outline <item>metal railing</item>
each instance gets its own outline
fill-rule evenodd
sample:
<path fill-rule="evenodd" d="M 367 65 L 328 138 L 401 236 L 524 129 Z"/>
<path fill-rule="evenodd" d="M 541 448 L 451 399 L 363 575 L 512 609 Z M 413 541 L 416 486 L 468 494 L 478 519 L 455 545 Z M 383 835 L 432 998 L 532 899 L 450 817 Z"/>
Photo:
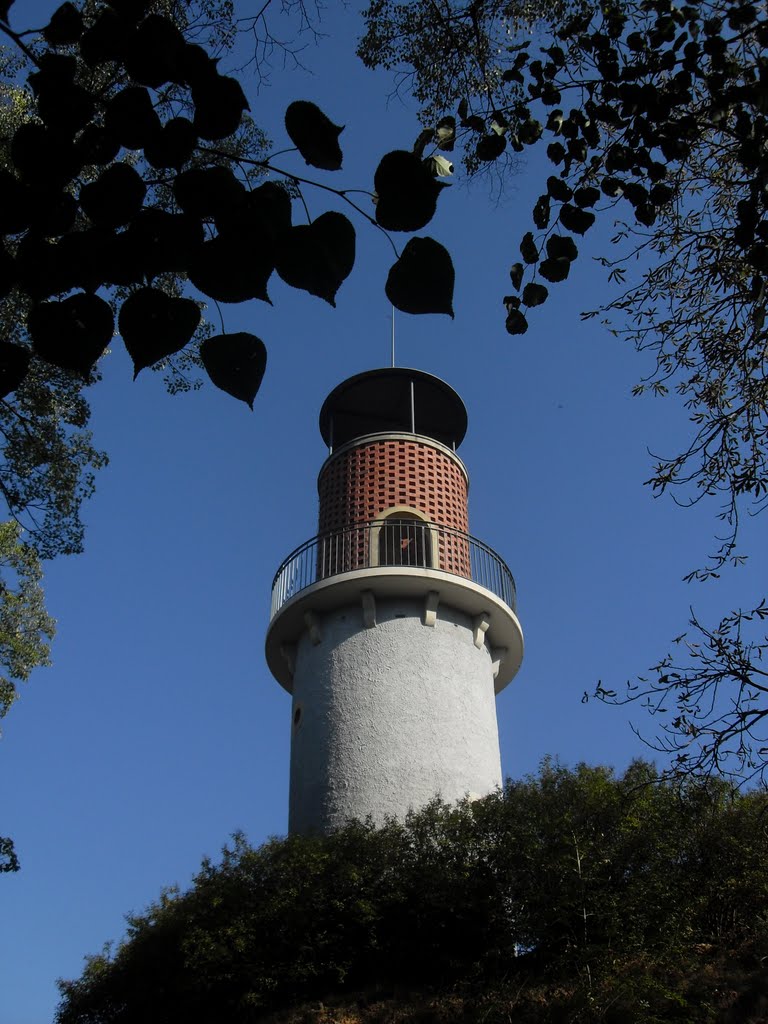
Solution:
<path fill-rule="evenodd" d="M 314 583 L 347 572 L 378 567 L 434 568 L 472 581 L 490 591 L 515 611 L 516 605 L 515 583 L 509 568 L 496 552 L 484 543 L 459 530 L 411 518 L 394 518 L 354 524 L 318 535 L 295 549 L 284 561 L 278 570 L 273 581 L 270 619 L 274 616 L 286 602 Z"/>

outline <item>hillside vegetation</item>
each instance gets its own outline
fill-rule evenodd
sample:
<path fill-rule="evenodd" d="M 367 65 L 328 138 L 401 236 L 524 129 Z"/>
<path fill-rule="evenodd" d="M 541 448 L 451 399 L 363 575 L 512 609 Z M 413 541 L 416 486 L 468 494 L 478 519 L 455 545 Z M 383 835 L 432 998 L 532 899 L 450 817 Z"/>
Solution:
<path fill-rule="evenodd" d="M 236 1024 L 259 1020 L 347 1024 L 398 1021 L 457 1021 L 756 1022 L 768 1019 L 768 793 L 738 791 L 715 779 L 682 785 L 655 782 L 653 766 L 637 761 L 619 778 L 608 768 L 581 765 L 572 771 L 548 760 L 535 778 L 508 782 L 501 793 L 453 807 L 437 802 L 398 824 L 353 823 L 333 836 L 274 839 L 254 850 L 238 835 L 216 863 L 205 861 L 189 892 L 168 891 L 142 915 L 129 917 L 127 938 L 113 951 L 90 957 L 80 980 L 62 982 L 58 1024 Z"/>

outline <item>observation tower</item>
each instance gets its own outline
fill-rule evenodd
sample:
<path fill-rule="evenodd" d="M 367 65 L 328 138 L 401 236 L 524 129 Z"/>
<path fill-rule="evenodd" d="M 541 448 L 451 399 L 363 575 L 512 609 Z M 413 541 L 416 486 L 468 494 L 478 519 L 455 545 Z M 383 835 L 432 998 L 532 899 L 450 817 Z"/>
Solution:
<path fill-rule="evenodd" d="M 402 816 L 438 795 L 447 801 L 488 794 L 502 783 L 495 697 L 513 678 L 521 665 L 523 646 L 512 575 L 500 555 L 468 533 L 468 473 L 457 452 L 467 429 L 466 409 L 456 392 L 440 379 L 421 371 L 393 367 L 360 373 L 337 386 L 322 405 L 319 428 L 330 453 L 319 471 L 319 532 L 286 557 L 274 579 L 265 654 L 272 674 L 292 696 L 289 832 L 328 832 L 352 818 Z"/>

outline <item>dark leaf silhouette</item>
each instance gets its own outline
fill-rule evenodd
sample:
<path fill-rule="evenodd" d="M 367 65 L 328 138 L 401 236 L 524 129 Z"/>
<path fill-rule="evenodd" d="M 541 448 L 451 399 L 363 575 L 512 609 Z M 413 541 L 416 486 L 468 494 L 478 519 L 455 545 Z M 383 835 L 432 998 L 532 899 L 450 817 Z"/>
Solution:
<path fill-rule="evenodd" d="M 237 303 L 256 298 L 271 302 L 267 293 L 267 282 L 274 268 L 274 250 L 268 240 L 245 234 L 241 235 L 227 234 L 206 241 L 191 254 L 188 270 L 189 279 L 201 292 L 220 302 Z"/>
<path fill-rule="evenodd" d="M 134 25 L 144 18 L 152 0 L 107 0 L 108 5 L 124 18 L 129 23 Z"/>
<path fill-rule="evenodd" d="M 565 202 L 569 201 L 572 197 L 573 193 L 567 183 L 557 176 L 550 176 L 547 180 L 547 186 L 548 194 L 558 201 Z"/>
<path fill-rule="evenodd" d="M 43 31 L 44 40 L 51 45 L 58 46 L 75 43 L 83 33 L 83 21 L 81 12 L 70 2 L 65 2 L 52 15 L 49 23 Z"/>
<path fill-rule="evenodd" d="M 564 258 L 570 261 L 576 260 L 578 254 L 578 250 L 576 244 L 570 236 L 553 235 L 547 239 L 546 246 L 547 255 L 553 259 Z"/>
<path fill-rule="evenodd" d="M 234 78 L 216 75 L 205 79 L 192 87 L 192 96 L 195 107 L 195 113 L 193 122 L 195 130 L 201 138 L 212 141 L 223 139 L 236 132 L 241 123 L 243 111 L 249 107 L 240 83 Z"/>
<path fill-rule="evenodd" d="M 0 298 L 4 298 L 9 292 L 15 283 L 16 279 L 16 265 L 14 259 L 4 246 L 0 243 Z"/>
<path fill-rule="evenodd" d="M 107 103 L 104 121 L 105 129 L 128 149 L 142 149 L 160 130 L 161 122 L 153 106 L 151 97 L 147 89 L 139 86 L 129 86 L 118 93 Z"/>
<path fill-rule="evenodd" d="M 510 278 L 514 288 L 519 289 L 522 283 L 524 268 L 522 263 L 516 262 L 510 269 Z"/>
<path fill-rule="evenodd" d="M 218 387 L 234 397 L 246 403 L 251 409 L 265 372 L 267 359 L 266 349 L 262 341 L 254 335 L 244 332 L 230 334 L 223 334 L 206 339 L 201 346 L 200 353 L 203 364 L 212 382 Z"/>
<path fill-rule="evenodd" d="M 339 170 L 342 165 L 342 154 L 338 138 L 344 127 L 335 125 L 315 104 L 308 101 L 295 101 L 288 106 L 285 116 L 285 125 L 288 136 L 304 158 L 307 164 L 320 169 L 332 171 Z"/>
<path fill-rule="evenodd" d="M 234 231 L 235 233 L 254 232 L 260 236 L 264 233 L 274 240 L 291 227 L 292 203 L 290 195 L 282 185 L 274 182 L 267 182 L 252 191 L 243 191 L 241 200 L 216 212 L 213 219 L 220 234 Z"/>
<path fill-rule="evenodd" d="M 525 333 L 528 328 L 528 323 L 526 317 L 519 309 L 514 308 L 509 310 L 507 316 L 505 324 L 507 332 L 513 335 L 517 335 Z"/>
<path fill-rule="evenodd" d="M 132 167 L 124 163 L 115 163 L 103 171 L 95 182 L 83 186 L 80 192 L 80 206 L 95 226 L 113 228 L 127 224 L 140 210 L 146 194 L 146 186 L 140 174 Z"/>
<path fill-rule="evenodd" d="M 4 341 L 0 341 L 0 398 L 4 398 L 21 384 L 27 373 L 32 354 L 30 349 Z"/>
<path fill-rule="evenodd" d="M 69 290 L 75 285 L 72 274 L 74 268 L 67 265 L 59 244 L 29 233 L 20 241 L 16 253 L 16 269 L 18 284 L 36 301 Z"/>
<path fill-rule="evenodd" d="M 527 232 L 523 237 L 520 246 L 520 251 L 523 258 L 527 264 L 535 264 L 539 258 L 539 252 L 534 240 L 532 232 Z"/>
<path fill-rule="evenodd" d="M 523 303 L 529 307 L 534 307 L 543 304 L 546 300 L 548 296 L 548 289 L 544 286 L 531 281 L 525 287 L 523 291 L 522 298 Z"/>
<path fill-rule="evenodd" d="M 164 272 L 185 272 L 189 263 L 191 254 L 203 243 L 205 235 L 203 226 L 199 220 L 185 214 L 175 214 L 155 209 L 143 209 L 131 223 L 126 232 L 116 237 L 124 243 L 124 256 L 131 269 L 129 273 L 133 274 L 133 267 L 142 267 L 142 275 L 150 278 Z M 134 275 L 129 280 L 136 280 Z"/>
<path fill-rule="evenodd" d="M 125 61 L 126 71 L 136 83 L 156 89 L 168 82 L 175 74 L 181 53 L 186 44 L 183 35 L 177 26 L 167 18 L 157 14 L 150 14 L 139 26 L 136 32 L 131 37 L 126 50 Z"/>
<path fill-rule="evenodd" d="M 187 43 L 178 56 L 177 64 L 173 80 L 182 85 L 196 86 L 217 75 L 217 59 L 211 57 L 201 45 Z"/>
<path fill-rule="evenodd" d="M 576 189 L 573 195 L 574 200 L 579 207 L 592 207 L 600 198 L 600 190 L 591 186 Z"/>
<path fill-rule="evenodd" d="M 174 181 L 173 190 L 177 202 L 184 212 L 203 219 L 213 218 L 234 209 L 243 203 L 246 192 L 245 188 L 228 167 L 217 166 L 208 168 L 194 168 L 177 175 Z"/>
<path fill-rule="evenodd" d="M 150 165 L 158 169 L 169 168 L 180 170 L 183 165 L 189 161 L 193 154 L 198 141 L 197 134 L 191 121 L 184 117 L 177 117 L 169 120 L 160 130 L 157 134 L 148 141 L 144 148 L 144 155 Z"/>
<path fill-rule="evenodd" d="M 588 211 L 565 203 L 560 209 L 559 216 L 560 221 L 565 228 L 577 234 L 584 234 L 591 227 L 595 220 L 595 215 Z"/>
<path fill-rule="evenodd" d="M 548 258 L 542 261 L 539 265 L 539 273 L 547 280 L 553 283 L 559 282 L 565 280 L 568 276 L 570 269 L 571 261 L 563 256 L 556 258 Z"/>
<path fill-rule="evenodd" d="M 378 199 L 376 207 L 376 222 L 387 230 L 400 231 L 413 231 L 425 226 L 434 216 L 438 196 L 445 185 L 437 181 L 419 157 L 409 151 L 397 150 L 384 155 L 375 173 L 374 186 Z"/>
<path fill-rule="evenodd" d="M 130 295 L 122 305 L 118 320 L 119 331 L 134 364 L 134 380 L 142 369 L 155 363 L 180 350 L 190 341 L 201 319 L 200 307 L 191 299 L 170 296 L 155 288 L 142 288 Z"/>
<path fill-rule="evenodd" d="M 70 138 L 86 127 L 93 117 L 96 107 L 91 93 L 80 85 L 64 82 L 58 83 L 49 80 L 40 91 L 37 100 L 37 111 L 43 122 L 59 136 Z"/>
<path fill-rule="evenodd" d="M 15 0 L 0 0 L 0 20 L 7 22 L 8 18 L 9 11 Z"/>
<path fill-rule="evenodd" d="M 31 195 L 29 187 L 18 180 L 10 170 L 0 168 L 0 194 L 3 200 L 0 204 L 0 231 L 3 235 L 20 233 L 29 227 L 31 212 Z"/>
<path fill-rule="evenodd" d="M 83 131 L 75 143 L 75 151 L 80 161 L 86 165 L 90 164 L 101 165 L 111 163 L 118 155 L 121 143 L 102 126 L 95 124 L 89 124 Z"/>
<path fill-rule="evenodd" d="M 452 304 L 455 274 L 450 255 L 444 247 L 430 237 L 410 239 L 397 261 L 390 269 L 385 288 L 386 296 L 394 306 L 401 311 L 414 314 L 435 313 L 444 313 L 454 318 Z"/>
<path fill-rule="evenodd" d="M 350 221 L 340 213 L 330 211 L 318 217 L 311 225 L 301 225 L 292 228 L 281 236 L 277 249 L 276 269 L 281 278 L 293 287 L 302 289 L 325 300 L 335 307 L 335 296 L 340 286 L 352 270 L 355 257 L 355 231 Z"/>
<path fill-rule="evenodd" d="M 115 10 L 106 7 L 101 9 L 93 23 L 85 30 L 80 39 L 80 52 L 85 63 L 92 67 L 111 61 L 119 61 L 125 54 L 131 38 L 135 31 L 135 26 L 130 19 L 123 17 Z"/>
<path fill-rule="evenodd" d="M 11 159 L 23 179 L 28 182 L 63 186 L 80 172 L 81 166 L 73 146 L 57 136 L 44 125 L 36 123 L 24 123 L 16 130 L 11 142 Z"/>
<path fill-rule="evenodd" d="M 29 227 L 43 237 L 53 237 L 63 235 L 73 227 L 76 219 L 78 207 L 76 199 L 67 191 L 40 186 L 30 188 Z"/>
<path fill-rule="evenodd" d="M 87 290 L 93 290 L 98 284 L 127 286 L 145 283 L 148 273 L 148 264 L 145 252 L 137 252 L 131 241 L 130 229 L 119 233 L 113 232 L 101 232 L 95 229 L 85 232 L 74 232 L 64 237 L 60 244 L 66 253 L 72 252 L 71 260 L 77 265 L 79 271 L 77 284 Z M 101 236 L 98 241 L 98 268 L 93 258 L 94 245 L 87 236 L 97 233 Z"/>
<path fill-rule="evenodd" d="M 114 318 L 109 304 L 98 296 L 78 293 L 60 302 L 44 302 L 32 308 L 29 317 L 28 324 L 33 350 L 39 357 L 63 369 L 79 373 L 86 379 L 111 339 L 114 327 Z"/>
<path fill-rule="evenodd" d="M 550 200 L 548 195 L 541 195 L 534 206 L 533 213 L 534 223 L 538 229 L 543 229 L 548 226 L 550 217 Z"/>
<path fill-rule="evenodd" d="M 493 133 L 484 136 L 478 141 L 475 152 L 478 159 L 485 162 L 489 162 L 498 158 L 504 151 L 507 145 L 506 136 Z"/>

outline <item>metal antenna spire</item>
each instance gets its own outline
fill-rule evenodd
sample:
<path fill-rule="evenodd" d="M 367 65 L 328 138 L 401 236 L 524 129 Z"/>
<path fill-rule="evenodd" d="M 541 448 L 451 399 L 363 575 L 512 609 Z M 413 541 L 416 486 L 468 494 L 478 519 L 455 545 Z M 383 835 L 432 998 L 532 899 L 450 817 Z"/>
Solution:
<path fill-rule="evenodd" d="M 392 313 L 391 336 L 391 366 L 395 368 L 395 308 L 392 304 Z"/>

